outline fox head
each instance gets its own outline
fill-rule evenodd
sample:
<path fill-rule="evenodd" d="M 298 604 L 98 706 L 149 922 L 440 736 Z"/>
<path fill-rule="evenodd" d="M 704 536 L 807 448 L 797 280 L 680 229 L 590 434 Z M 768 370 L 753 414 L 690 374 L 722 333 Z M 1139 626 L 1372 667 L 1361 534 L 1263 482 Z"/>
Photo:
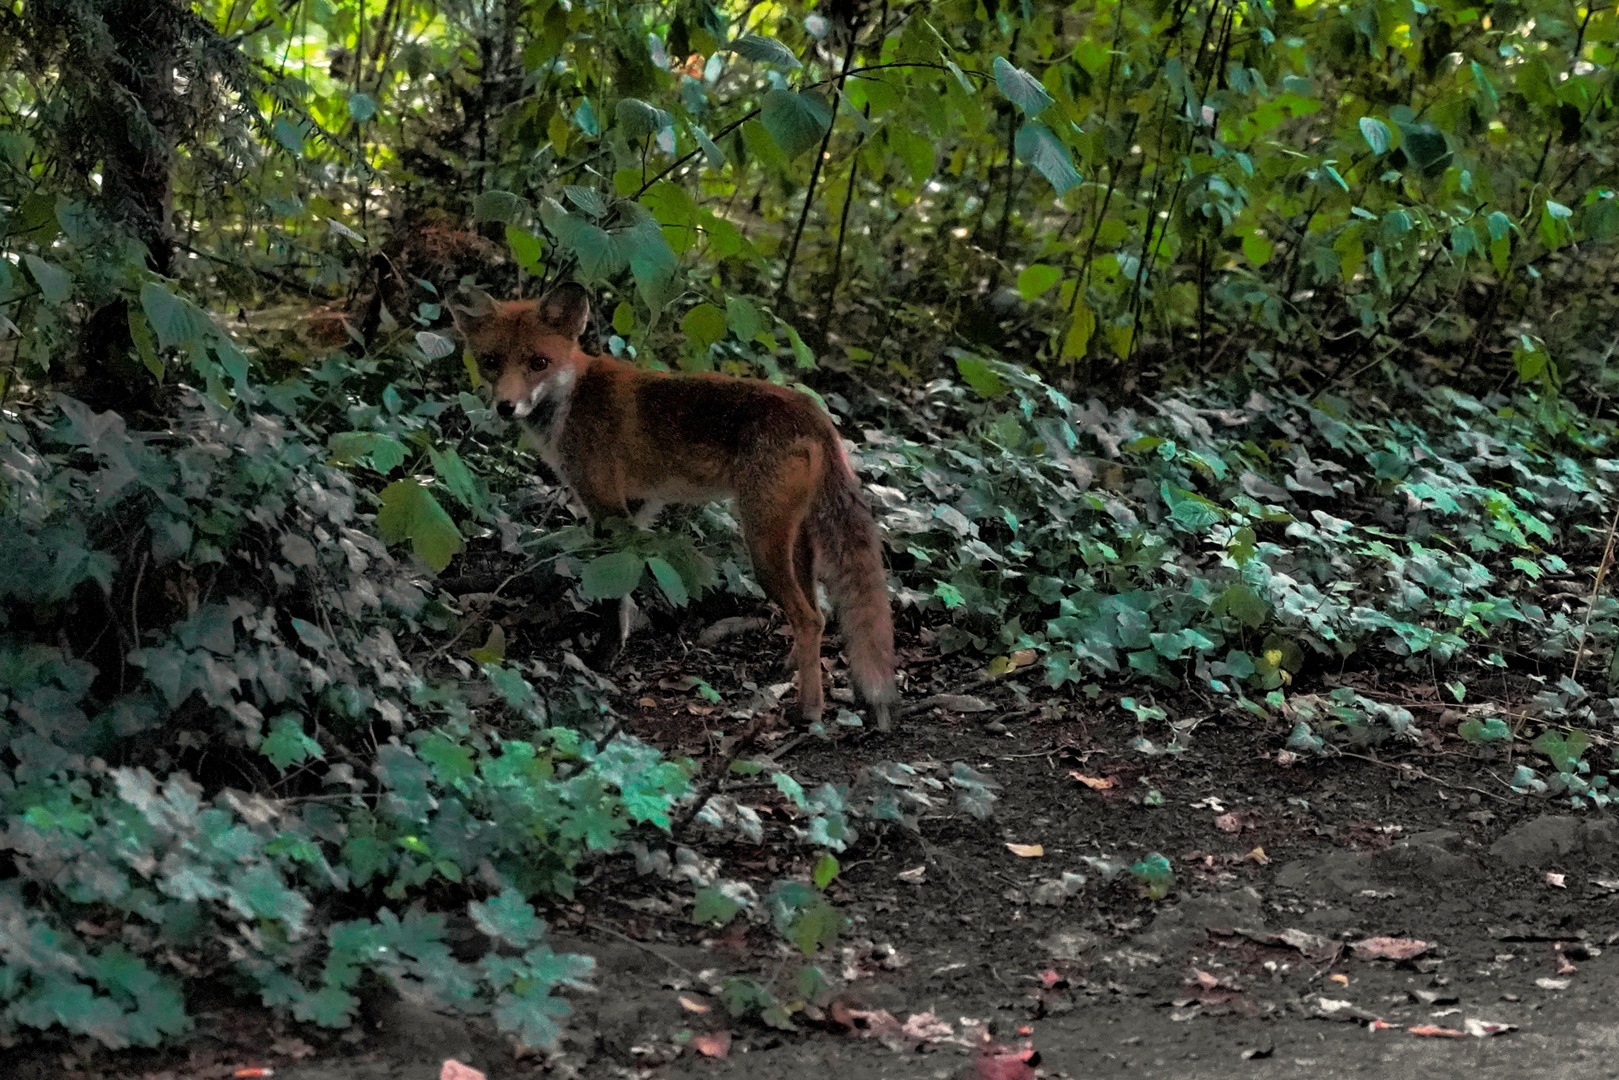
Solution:
<path fill-rule="evenodd" d="M 495 411 L 504 419 L 524 419 L 541 403 L 570 389 L 580 363 L 587 359 L 578 343 L 589 319 L 590 305 L 587 291 L 576 283 L 565 281 L 535 300 L 496 301 L 479 290 L 463 290 L 449 303 L 455 326 L 477 361 L 481 376 L 492 386 Z"/>

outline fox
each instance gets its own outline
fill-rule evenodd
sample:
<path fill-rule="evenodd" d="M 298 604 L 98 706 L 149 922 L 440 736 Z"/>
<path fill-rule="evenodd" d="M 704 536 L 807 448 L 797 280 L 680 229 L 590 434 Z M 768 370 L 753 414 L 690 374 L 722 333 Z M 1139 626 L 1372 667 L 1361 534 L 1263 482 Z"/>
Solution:
<path fill-rule="evenodd" d="M 592 310 L 587 289 L 566 280 L 534 299 L 498 301 L 480 290 L 462 289 L 449 303 L 455 328 L 490 388 L 497 416 L 523 424 L 534 436 L 541 457 L 596 523 L 619 518 L 646 528 L 665 504 L 732 501 L 759 586 L 786 616 L 794 639 L 786 664 L 798 677 L 797 720 L 806 724 L 820 720 L 824 706 L 820 653 L 825 622 L 817 601 L 816 583 L 823 582 L 838 614 L 854 689 L 881 732 L 890 731 L 896 686 L 892 615 L 878 529 L 840 437 L 826 412 L 808 395 L 769 382 L 720 374 L 651 371 L 580 347 Z"/>

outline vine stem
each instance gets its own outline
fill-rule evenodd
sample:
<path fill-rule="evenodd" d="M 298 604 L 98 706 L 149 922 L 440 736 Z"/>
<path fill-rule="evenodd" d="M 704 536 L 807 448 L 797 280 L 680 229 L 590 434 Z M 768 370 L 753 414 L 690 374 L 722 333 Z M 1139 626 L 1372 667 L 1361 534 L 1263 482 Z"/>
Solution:
<path fill-rule="evenodd" d="M 1570 680 L 1576 680 L 1581 663 L 1596 599 L 1612 562 L 1616 530 L 1619 530 L 1619 507 L 1616 507 L 1615 513 L 1607 533 L 1603 555 L 1594 579 L 1570 676 Z"/>
<path fill-rule="evenodd" d="M 846 75 L 840 74 L 833 93 L 828 127 L 817 150 L 801 211 L 794 231 L 777 290 L 778 300 L 786 296 L 803 233 L 813 204 L 819 179 L 836 124 L 837 112 L 840 102 Z M 848 29 L 849 36 L 840 71 L 846 73 L 851 66 L 859 35 L 859 28 L 852 25 Z"/>

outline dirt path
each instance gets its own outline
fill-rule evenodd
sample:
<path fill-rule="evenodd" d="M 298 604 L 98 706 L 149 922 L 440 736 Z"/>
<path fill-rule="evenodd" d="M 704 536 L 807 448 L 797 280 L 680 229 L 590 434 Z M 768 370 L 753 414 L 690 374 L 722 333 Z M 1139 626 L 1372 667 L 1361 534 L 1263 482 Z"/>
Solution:
<path fill-rule="evenodd" d="M 583 1076 L 922 1078 L 1064 1076 L 1619 1077 L 1619 951 L 1607 948 L 1619 935 L 1619 823 L 1515 796 L 1496 777 L 1499 765 L 1472 752 L 1413 752 L 1423 775 L 1358 757 L 1278 765 L 1279 733 L 1231 719 L 1204 725 L 1186 753 L 1148 758 L 1130 747 L 1134 726 L 1081 717 L 990 725 L 961 715 L 918 720 L 888 742 L 804 749 L 791 764 L 800 779 L 841 778 L 864 759 L 967 760 L 1003 785 L 995 820 L 980 824 L 955 815 L 924 824 L 921 839 L 894 829 L 851 853 L 834 893 L 851 924 L 828 968 L 848 981 L 848 994 L 820 1023 L 778 1033 L 754 1021 L 732 1022 L 706 991 L 724 970 L 766 970 L 792 962 L 765 930 L 713 937 L 677 917 L 646 914 L 674 893 L 664 882 L 627 875 L 597 882 L 579 898 L 593 917 L 560 944 L 598 955 L 602 993 L 580 1000 L 565 1053 L 553 1066 Z M 376 1033 L 385 1060 L 299 1066 L 277 1073 L 285 1080 L 431 1077 L 449 1038 L 419 1039 L 419 1017 Z M 1129 864 L 1153 850 L 1169 857 L 1176 889 L 1164 903 L 1147 902 L 1130 876 L 1104 882 L 1083 855 Z M 904 1021 L 927 1011 L 946 1025 L 928 1039 L 850 1030 L 851 1009 Z M 467 1029 L 465 1053 L 493 1077 L 515 1074 L 506 1048 Z M 1399 961 L 1360 956 L 1353 944 L 1378 936 L 1427 943 L 1418 956 Z M 979 1058 L 966 1047 L 985 1029 L 1001 1044 L 1039 1051 L 1033 1065 Z M 730 1034 L 729 1058 L 717 1061 L 680 1048 L 693 1032 Z M 1469 1021 L 1513 1026 L 1491 1037 L 1416 1036 L 1413 1025 L 1464 1031 Z M 731 864 L 772 876 L 770 850 L 727 852 Z M 1006 843 L 1043 845 L 1039 859 L 1015 856 Z M 1090 879 L 1069 896 L 1060 887 L 1065 872 Z M 680 997 L 712 1007 L 694 1015 Z"/>

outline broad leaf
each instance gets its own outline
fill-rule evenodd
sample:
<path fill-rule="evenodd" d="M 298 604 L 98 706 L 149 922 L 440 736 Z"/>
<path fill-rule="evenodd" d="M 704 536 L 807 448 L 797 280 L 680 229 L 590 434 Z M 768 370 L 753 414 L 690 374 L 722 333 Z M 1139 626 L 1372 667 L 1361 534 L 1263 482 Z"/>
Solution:
<path fill-rule="evenodd" d="M 760 120 L 772 139 L 791 160 L 818 146 L 830 126 L 832 119 L 830 106 L 822 96 L 814 91 L 797 92 L 775 89 L 767 93 L 762 103 Z"/>

